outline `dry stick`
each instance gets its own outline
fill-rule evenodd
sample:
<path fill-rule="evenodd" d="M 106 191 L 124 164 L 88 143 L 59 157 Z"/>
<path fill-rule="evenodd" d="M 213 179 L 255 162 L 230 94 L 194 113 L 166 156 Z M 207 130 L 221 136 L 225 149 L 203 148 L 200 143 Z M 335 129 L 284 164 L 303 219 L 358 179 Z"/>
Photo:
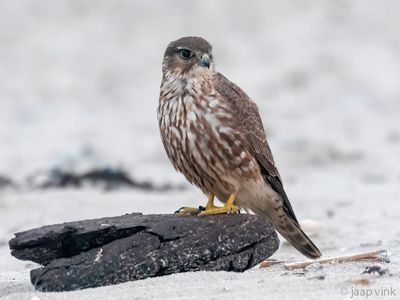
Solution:
<path fill-rule="evenodd" d="M 277 264 L 281 264 L 282 262 L 283 261 L 279 261 L 271 259 L 269 259 L 262 261 L 260 264 L 260 268 L 266 268 Z"/>
<path fill-rule="evenodd" d="M 368 260 L 369 259 L 377 260 L 381 258 L 386 256 L 386 250 L 376 250 L 373 251 L 358 253 L 347 255 L 338 256 L 327 258 L 323 258 L 315 260 L 304 261 L 285 264 L 284 267 L 289 270 L 304 268 L 314 263 L 338 263 L 350 261 Z"/>
<path fill-rule="evenodd" d="M 380 259 L 387 260 L 387 250 L 375 250 L 373 251 L 365 252 L 347 255 L 337 256 L 336 257 L 324 258 L 316 260 L 302 261 L 300 262 L 288 263 L 284 265 L 286 269 L 291 270 L 300 268 L 304 268 L 314 263 L 339 263 L 349 261 L 365 260 L 370 259 L 376 260 Z M 265 268 L 274 265 L 283 263 L 282 261 L 270 260 L 265 260 L 260 264 L 260 268 Z"/>

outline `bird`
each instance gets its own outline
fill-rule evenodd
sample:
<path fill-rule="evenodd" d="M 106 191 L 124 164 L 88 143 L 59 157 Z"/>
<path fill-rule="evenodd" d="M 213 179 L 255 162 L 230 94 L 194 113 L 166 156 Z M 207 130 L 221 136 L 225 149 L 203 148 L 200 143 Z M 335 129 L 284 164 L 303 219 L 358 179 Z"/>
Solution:
<path fill-rule="evenodd" d="M 189 36 L 180 38 L 168 44 L 162 62 L 162 76 L 157 113 L 161 137 L 167 155 L 176 170 L 182 173 L 190 183 L 198 187 L 208 199 L 206 206 L 197 208 L 184 207 L 177 211 L 178 215 L 195 214 L 201 216 L 220 214 L 238 213 L 242 209 L 264 218 L 273 224 L 276 230 L 296 249 L 302 254 L 315 260 L 322 254 L 312 241 L 302 230 L 283 187 L 282 180 L 274 161 L 257 105 L 243 90 L 216 71 L 211 43 L 200 37 Z M 213 204 L 216 196 L 224 205 L 220 207 Z"/>

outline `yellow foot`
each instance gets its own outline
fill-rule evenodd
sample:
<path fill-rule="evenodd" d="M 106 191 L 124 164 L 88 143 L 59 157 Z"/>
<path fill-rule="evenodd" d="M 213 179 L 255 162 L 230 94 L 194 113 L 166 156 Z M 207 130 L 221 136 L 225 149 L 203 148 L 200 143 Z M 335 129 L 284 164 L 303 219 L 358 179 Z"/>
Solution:
<path fill-rule="evenodd" d="M 232 193 L 229 198 L 223 207 L 217 207 L 213 205 L 213 203 L 214 195 L 210 196 L 209 199 L 206 209 L 202 211 L 197 215 L 202 216 L 220 214 L 224 214 L 239 213 L 239 208 L 233 205 L 234 202 L 236 197 L 236 193 Z"/>
<path fill-rule="evenodd" d="M 201 206 L 199 208 L 187 207 L 183 207 L 175 211 L 175 215 L 185 216 L 194 215 L 199 215 L 199 213 L 205 210 L 205 208 Z"/>
<path fill-rule="evenodd" d="M 223 214 L 234 214 L 239 213 L 239 208 L 235 206 L 227 207 L 226 205 L 222 207 L 216 207 L 206 210 L 202 211 L 197 215 L 202 216 L 210 215 Z"/>
<path fill-rule="evenodd" d="M 186 207 L 182 207 L 174 213 L 181 216 L 196 215 L 201 216 L 221 214 L 234 214 L 239 213 L 239 208 L 233 205 L 237 194 L 233 192 L 230 196 L 223 207 L 218 207 L 213 204 L 214 198 L 214 194 L 209 194 L 208 202 L 206 207 L 199 206 L 198 208 Z"/>

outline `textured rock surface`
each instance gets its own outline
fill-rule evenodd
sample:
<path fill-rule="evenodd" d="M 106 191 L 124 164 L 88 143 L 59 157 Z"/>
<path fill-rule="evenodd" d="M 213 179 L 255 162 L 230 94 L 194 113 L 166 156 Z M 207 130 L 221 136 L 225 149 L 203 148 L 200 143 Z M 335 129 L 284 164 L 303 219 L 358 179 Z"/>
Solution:
<path fill-rule="evenodd" d="M 10 242 L 11 254 L 19 259 L 35 261 L 45 266 L 31 271 L 31 280 L 36 289 L 46 291 L 65 291 L 120 283 L 122 282 L 181 272 L 205 270 L 220 270 L 241 272 L 253 266 L 272 255 L 278 248 L 279 242 L 276 232 L 271 225 L 253 215 L 222 215 L 203 217 L 190 216 L 129 214 L 123 216 L 65 223 L 43 227 L 19 233 Z"/>

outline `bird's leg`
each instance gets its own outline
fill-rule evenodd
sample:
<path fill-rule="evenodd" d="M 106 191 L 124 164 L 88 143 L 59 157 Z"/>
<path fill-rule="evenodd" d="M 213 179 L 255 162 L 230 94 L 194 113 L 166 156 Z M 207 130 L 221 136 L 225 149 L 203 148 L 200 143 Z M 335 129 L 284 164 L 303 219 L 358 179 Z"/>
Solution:
<path fill-rule="evenodd" d="M 211 210 L 209 209 L 219 208 L 214 205 L 214 199 L 215 195 L 214 194 L 210 194 L 208 198 L 208 200 L 205 210 Z"/>
<path fill-rule="evenodd" d="M 214 197 L 210 198 L 210 196 L 205 210 L 200 212 L 199 216 L 211 215 L 218 214 L 223 214 L 238 213 L 239 211 L 238 207 L 234 206 L 234 202 L 236 198 L 237 194 L 238 193 L 232 193 L 228 199 L 223 207 L 218 207 L 214 206 L 213 201 Z"/>
<path fill-rule="evenodd" d="M 183 207 L 176 211 L 175 214 L 178 215 L 199 215 L 202 211 L 209 210 L 215 208 L 217 208 L 213 203 L 215 195 L 212 192 L 208 197 L 208 201 L 206 207 L 200 206 L 198 208 L 188 207 Z"/>

